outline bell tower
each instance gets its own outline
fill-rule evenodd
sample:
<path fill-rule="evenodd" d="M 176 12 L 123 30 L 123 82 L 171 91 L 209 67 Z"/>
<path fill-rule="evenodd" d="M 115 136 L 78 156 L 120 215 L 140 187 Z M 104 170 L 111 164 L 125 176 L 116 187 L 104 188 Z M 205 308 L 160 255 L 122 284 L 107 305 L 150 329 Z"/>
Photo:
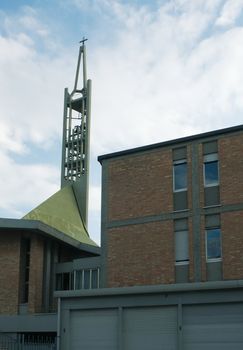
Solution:
<path fill-rule="evenodd" d="M 96 244 L 89 236 L 87 229 L 88 208 L 89 170 L 90 130 L 91 89 L 91 80 L 87 80 L 86 67 L 86 54 L 85 41 L 88 39 L 83 39 L 80 44 L 74 87 L 70 94 L 67 87 L 64 92 L 63 140 L 62 151 L 61 184 L 61 189 L 48 198 L 43 202 L 24 216 L 23 219 L 30 220 L 37 220 L 53 228 L 59 232 L 77 241 L 81 244 L 92 246 L 96 246 Z"/>
<path fill-rule="evenodd" d="M 61 189 L 68 185 L 72 185 L 75 196 L 84 225 L 87 227 L 88 213 L 89 169 L 90 135 L 91 96 L 91 80 L 87 78 L 86 55 L 86 48 L 85 43 L 87 39 L 83 38 L 80 43 L 76 73 L 75 77 L 74 88 L 70 94 L 67 87 L 64 91 L 64 104 L 63 127 L 62 156 L 61 183 Z"/>

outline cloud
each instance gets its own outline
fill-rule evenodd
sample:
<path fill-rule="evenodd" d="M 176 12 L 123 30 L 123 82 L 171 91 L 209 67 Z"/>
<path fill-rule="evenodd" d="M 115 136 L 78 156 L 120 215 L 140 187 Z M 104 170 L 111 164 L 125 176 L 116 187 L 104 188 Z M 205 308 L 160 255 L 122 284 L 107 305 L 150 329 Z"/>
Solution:
<path fill-rule="evenodd" d="M 44 26 L 38 18 L 38 13 L 30 8 L 26 8 L 18 14 L 11 16 L 1 13 L 0 38 L 0 77 L 1 81 L 0 90 L 1 99 L 0 118 L 0 160 L 2 165 L 0 176 L 0 193 L 1 199 L 0 210 L 10 217 L 15 216 L 19 217 L 40 203 L 57 190 L 59 186 L 59 164 L 49 164 L 46 158 L 41 159 L 41 150 L 52 152 L 53 143 L 61 138 L 63 105 L 63 89 L 71 74 L 69 70 L 73 70 L 73 63 L 71 58 L 72 65 L 64 53 L 61 57 L 53 56 L 52 52 L 39 51 L 40 40 L 53 41 L 43 31 Z M 34 164 L 35 153 L 38 149 L 39 158 Z M 36 35 L 41 39 L 36 42 Z"/>
<path fill-rule="evenodd" d="M 209 1 L 203 6 L 203 1 L 193 1 L 175 1 L 169 2 L 149 14 L 142 11 L 137 11 L 134 19 L 129 11 L 124 7 L 123 17 L 119 12 L 119 18 L 124 18 L 124 25 L 117 38 L 115 45 L 97 48 L 92 54 L 92 74 L 94 78 L 93 115 L 93 149 L 98 153 L 103 153 L 165 140 L 172 138 L 240 123 L 241 99 L 242 89 L 240 81 L 243 77 L 242 60 L 242 50 L 239 44 L 243 38 L 242 27 L 217 32 L 212 29 L 217 21 L 220 2 L 216 0 L 211 7 Z M 119 9 L 121 13 L 122 9 L 121 3 Z"/>
<path fill-rule="evenodd" d="M 87 46 L 88 75 L 93 81 L 91 136 L 92 168 L 90 207 L 92 218 L 90 222 L 91 231 L 97 231 L 99 220 L 100 186 L 99 182 L 100 166 L 95 160 L 97 155 L 157 142 L 241 123 L 243 110 L 242 90 L 243 70 L 242 66 L 243 50 L 240 44 L 243 38 L 243 28 L 239 20 L 242 10 L 242 1 L 204 0 L 178 0 L 149 2 L 106 0 L 69 0 L 70 8 L 75 9 L 76 16 L 82 19 L 90 36 Z M 64 28 L 58 37 L 73 40 L 66 32 L 77 32 L 77 23 L 71 19 L 59 22 L 59 18 L 48 14 L 47 8 L 44 16 L 36 9 L 26 7 L 12 15 L 0 14 L 0 73 L 1 85 L 0 132 L 1 160 L 6 163 L 6 170 L 0 174 L 0 181 L 6 185 L 1 194 L 2 202 L 14 216 L 21 208 L 21 197 L 24 208 L 30 208 L 41 201 L 59 186 L 57 163 L 50 165 L 44 157 L 36 164 L 31 161 L 31 146 L 41 150 L 52 152 L 52 147 L 61 137 L 63 106 L 63 89 L 66 85 L 72 90 L 78 50 L 58 41 L 53 27 Z M 27 187 L 36 176 L 38 184 L 29 185 L 29 194 L 24 196 L 16 190 Z M 27 154 L 30 158 L 30 163 L 22 160 Z M 21 174 L 20 180 L 16 174 Z"/>
<path fill-rule="evenodd" d="M 216 25 L 224 27 L 225 26 L 230 26 L 234 24 L 238 18 L 242 15 L 243 5 L 243 0 L 230 0 L 226 1 L 223 7 L 220 15 L 216 22 Z"/>
<path fill-rule="evenodd" d="M 33 208 L 46 199 L 55 192 L 57 191 L 57 180 L 59 176 L 58 171 L 55 167 L 41 163 L 35 164 L 19 164 L 15 162 L 8 156 L 1 151 L 0 154 L 1 169 L 0 176 L 0 195 L 1 199 L 0 206 L 0 210 L 11 213 L 12 216 L 22 217 L 26 212 L 26 208 L 32 207 Z"/>
<path fill-rule="evenodd" d="M 62 118 L 63 108 L 62 104 L 63 100 L 63 88 L 73 74 L 74 58 L 69 59 L 67 53 L 60 51 L 60 56 L 53 56 L 51 53 L 41 52 L 34 46 L 34 36 L 21 31 L 17 34 L 4 36 L 0 36 L 0 76 L 2 84 L 0 86 L 1 101 L 0 118 L 1 122 L 8 126 L 12 134 L 18 134 L 16 149 L 23 149 L 23 142 L 27 148 L 27 143 L 33 142 L 44 148 L 51 144 L 53 140 L 61 137 Z M 35 21 L 28 23 L 28 29 L 32 29 L 34 34 L 35 30 L 40 31 L 41 25 L 36 26 Z M 12 22 L 12 17 L 4 22 Z M 26 25 L 26 17 L 24 17 L 24 28 Z M 18 22 L 22 23 L 21 17 Z"/>

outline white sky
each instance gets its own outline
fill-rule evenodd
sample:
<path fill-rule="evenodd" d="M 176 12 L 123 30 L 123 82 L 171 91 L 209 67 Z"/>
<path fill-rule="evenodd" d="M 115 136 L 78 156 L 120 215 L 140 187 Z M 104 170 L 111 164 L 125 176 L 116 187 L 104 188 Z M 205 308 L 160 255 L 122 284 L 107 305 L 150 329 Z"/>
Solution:
<path fill-rule="evenodd" d="M 241 124 L 243 111 L 243 0 L 129 0 L 11 0 L 1 0 L 0 5 L 0 164 L 0 216 L 20 218 L 60 188 L 61 133 L 63 106 L 63 91 L 66 86 L 71 90 L 73 86 L 78 50 L 78 42 L 83 36 L 87 36 L 88 76 L 93 81 L 91 147 L 91 178 L 89 230 L 92 238 L 99 243 L 100 227 L 100 167 L 96 156 L 103 154 L 220 128 Z"/>

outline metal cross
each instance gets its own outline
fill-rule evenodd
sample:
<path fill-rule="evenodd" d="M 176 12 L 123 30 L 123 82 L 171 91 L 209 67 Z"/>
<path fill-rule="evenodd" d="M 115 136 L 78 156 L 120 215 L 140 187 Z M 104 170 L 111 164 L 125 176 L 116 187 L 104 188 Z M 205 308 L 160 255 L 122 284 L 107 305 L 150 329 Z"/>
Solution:
<path fill-rule="evenodd" d="M 84 42 L 88 40 L 87 38 L 83 37 L 83 39 L 78 43 L 82 43 L 83 46 L 84 44 Z"/>

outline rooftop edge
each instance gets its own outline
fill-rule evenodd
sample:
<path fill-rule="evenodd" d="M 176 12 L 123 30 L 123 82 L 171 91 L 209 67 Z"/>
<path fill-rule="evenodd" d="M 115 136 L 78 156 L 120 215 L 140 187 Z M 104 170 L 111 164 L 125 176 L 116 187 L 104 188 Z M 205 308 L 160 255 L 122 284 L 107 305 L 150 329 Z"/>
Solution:
<path fill-rule="evenodd" d="M 224 128 L 197 134 L 180 138 L 170 140 L 152 144 L 147 145 L 116 152 L 106 154 L 98 156 L 98 160 L 101 164 L 103 160 L 117 157 L 131 154 L 154 149 L 161 147 L 169 146 L 175 144 L 176 144 L 193 141 L 202 138 L 210 137 L 219 135 L 224 134 L 233 133 L 239 131 L 243 131 L 243 124 L 241 124 L 236 126 Z"/>

